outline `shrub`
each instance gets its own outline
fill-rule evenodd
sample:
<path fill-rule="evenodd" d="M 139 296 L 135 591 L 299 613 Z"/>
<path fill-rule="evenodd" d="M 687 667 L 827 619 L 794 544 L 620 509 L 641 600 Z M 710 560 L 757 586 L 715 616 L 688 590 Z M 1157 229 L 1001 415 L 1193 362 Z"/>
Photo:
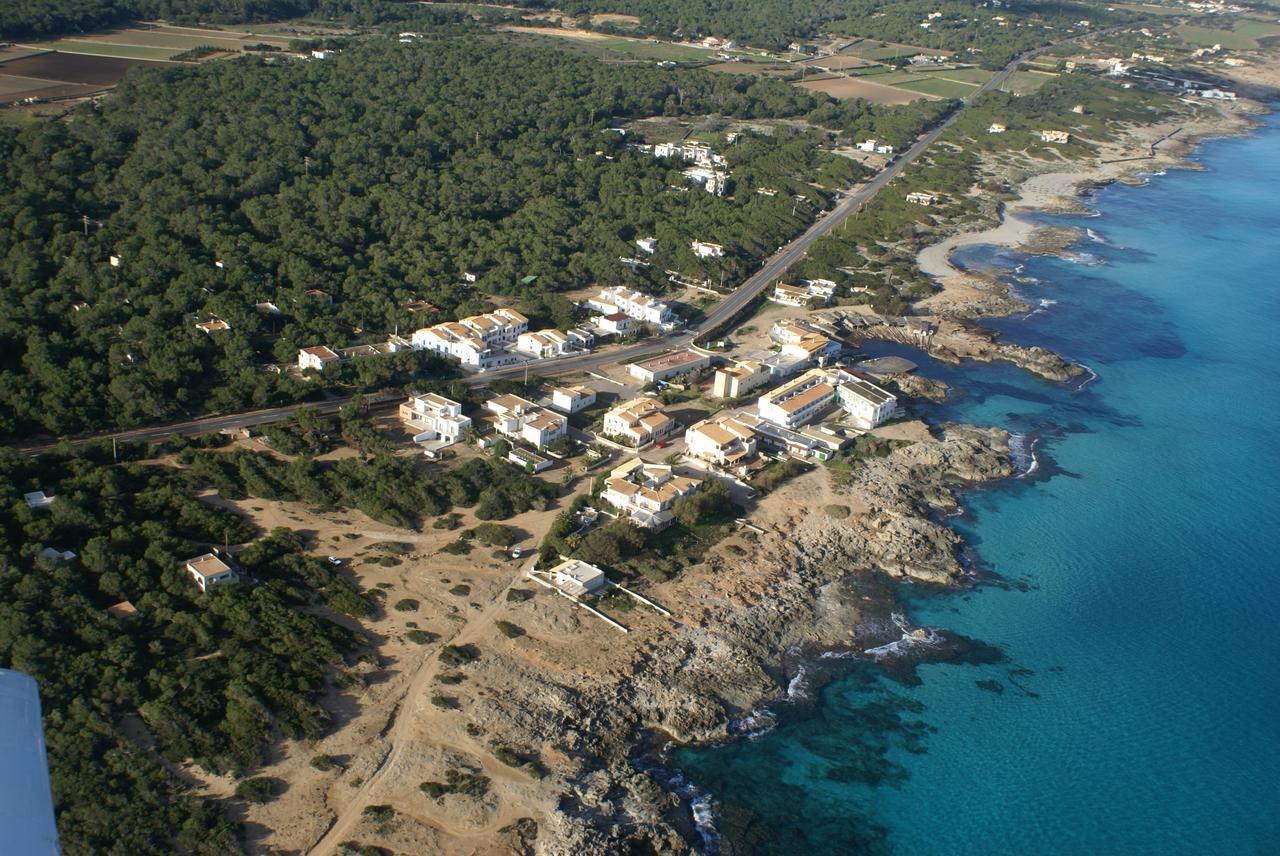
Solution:
<path fill-rule="evenodd" d="M 448 544 L 441 548 L 441 552 L 447 553 L 453 555 L 465 555 L 471 553 L 472 547 L 466 540 L 459 539 Z"/>
<path fill-rule="evenodd" d="M 490 779 L 486 776 L 450 768 L 446 772 L 445 776 L 449 792 L 478 798 L 483 796 L 489 791 Z"/>
<path fill-rule="evenodd" d="M 406 612 L 416 611 L 420 605 L 418 600 L 410 598 L 405 598 L 396 602 L 394 607 L 397 611 Z"/>
<path fill-rule="evenodd" d="M 392 806 L 384 804 L 369 805 L 364 808 L 362 812 L 363 817 L 377 824 L 384 824 L 393 819 L 395 815 L 395 811 Z"/>
<path fill-rule="evenodd" d="M 314 769 L 321 771 L 330 771 L 336 764 L 335 760 L 332 755 L 324 754 L 318 754 L 311 759 L 310 764 Z"/>
<path fill-rule="evenodd" d="M 465 679 L 464 675 L 457 673 L 441 673 L 436 676 L 435 680 L 441 684 L 450 685 L 456 685 L 462 683 Z"/>
<path fill-rule="evenodd" d="M 463 597 L 468 596 L 471 592 L 471 588 L 469 585 L 460 583 L 449 589 L 449 593 L 456 596 Z"/>
<path fill-rule="evenodd" d="M 837 519 L 844 519 L 850 517 L 851 511 L 848 506 L 836 504 L 824 505 L 824 511 L 829 517 Z"/>
<path fill-rule="evenodd" d="M 276 794 L 276 784 L 273 779 L 262 777 L 243 779 L 237 785 L 235 791 L 237 796 L 251 803 L 262 804 L 271 800 Z"/>
<path fill-rule="evenodd" d="M 485 522 L 476 526 L 472 531 L 475 538 L 483 543 L 491 546 L 508 547 L 515 543 L 517 539 L 515 530 L 511 527 L 499 523 Z"/>
<path fill-rule="evenodd" d="M 446 786 L 438 782 L 428 782 L 424 781 L 419 786 L 420 790 L 430 798 L 437 799 L 443 796 L 448 790 Z"/>
<path fill-rule="evenodd" d="M 515 624 L 502 620 L 496 620 L 495 624 L 499 632 L 506 638 L 515 638 L 524 635 L 524 630 Z"/>
<path fill-rule="evenodd" d="M 438 637 L 436 634 L 418 629 L 413 629 L 406 632 L 406 638 L 410 641 L 416 644 L 425 645 L 435 641 Z"/>
<path fill-rule="evenodd" d="M 479 650 L 473 645 L 456 646 L 447 644 L 440 652 L 438 656 L 441 662 L 450 667 L 458 667 L 474 661 L 479 657 Z"/>
<path fill-rule="evenodd" d="M 458 709 L 459 705 L 454 698 L 436 694 L 431 697 L 431 702 L 435 707 L 446 710 L 453 710 Z"/>

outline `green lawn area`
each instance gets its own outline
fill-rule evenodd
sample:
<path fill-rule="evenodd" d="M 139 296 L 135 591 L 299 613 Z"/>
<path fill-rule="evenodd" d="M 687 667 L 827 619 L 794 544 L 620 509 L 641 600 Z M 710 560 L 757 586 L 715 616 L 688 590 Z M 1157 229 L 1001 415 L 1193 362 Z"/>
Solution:
<path fill-rule="evenodd" d="M 909 82 L 893 84 L 898 88 L 929 95 L 934 95 L 946 98 L 963 98 L 975 92 L 979 88 L 975 85 L 935 78 L 925 78 L 920 75 L 915 75 L 916 79 Z"/>
<path fill-rule="evenodd" d="M 1258 39 L 1280 35 L 1280 23 L 1273 21 L 1267 21 L 1249 18 L 1238 19 L 1233 27 L 1233 33 Z"/>
<path fill-rule="evenodd" d="M 978 68 L 968 68 L 964 69 L 944 70 L 930 73 L 930 74 L 943 79 L 952 80 L 980 85 L 991 79 L 994 75 L 994 71 Z"/>
<path fill-rule="evenodd" d="M 166 60 L 183 50 L 178 48 L 156 47 L 111 44 L 101 42 L 70 39 L 62 39 L 50 45 L 52 49 L 68 53 L 150 60 Z"/>
<path fill-rule="evenodd" d="M 1193 25 L 1184 25 L 1177 28 L 1178 33 L 1186 44 L 1197 47 L 1210 47 L 1215 44 L 1221 44 L 1223 48 L 1232 49 L 1249 49 L 1257 47 L 1257 42 L 1253 37 L 1247 34 Z"/>
<path fill-rule="evenodd" d="M 920 53 L 931 54 L 945 53 L 949 55 L 948 52 L 902 44 L 887 42 L 883 42 L 871 39 L 860 39 L 838 53 L 842 55 L 853 56 L 871 60 L 880 60 L 898 57 L 909 57 Z"/>
<path fill-rule="evenodd" d="M 1057 75 L 1018 70 L 1011 74 L 1000 89 L 1004 91 L 1013 92 L 1020 95 L 1036 91 Z"/>
<path fill-rule="evenodd" d="M 860 68 L 846 70 L 847 75 L 860 77 L 875 76 L 878 78 L 883 75 L 892 74 L 892 70 L 889 66 L 881 65 L 874 65 Z"/>

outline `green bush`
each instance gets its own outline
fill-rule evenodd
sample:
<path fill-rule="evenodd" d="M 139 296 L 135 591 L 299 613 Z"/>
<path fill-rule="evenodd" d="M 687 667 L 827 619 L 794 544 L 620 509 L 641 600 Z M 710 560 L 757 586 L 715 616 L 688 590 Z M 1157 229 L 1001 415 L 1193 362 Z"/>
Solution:
<path fill-rule="evenodd" d="M 415 611 L 419 608 L 420 604 L 418 600 L 411 598 L 403 598 L 395 603 L 394 607 L 397 611 L 406 612 L 411 612 Z"/>
<path fill-rule="evenodd" d="M 273 799 L 276 794 L 276 782 L 270 778 L 258 777 L 240 780 L 235 789 L 236 796 L 252 803 L 263 804 Z"/>
<path fill-rule="evenodd" d="M 524 630 L 518 626 L 509 622 L 502 620 L 496 620 L 495 624 L 500 634 L 507 638 L 516 638 L 524 635 Z"/>

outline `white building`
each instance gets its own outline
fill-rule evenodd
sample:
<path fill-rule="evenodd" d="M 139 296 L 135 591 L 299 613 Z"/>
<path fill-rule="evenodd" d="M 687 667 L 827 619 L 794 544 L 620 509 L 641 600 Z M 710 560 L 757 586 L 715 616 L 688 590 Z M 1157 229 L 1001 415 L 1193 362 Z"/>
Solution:
<path fill-rule="evenodd" d="M 725 256 L 724 248 L 720 245 L 696 240 L 691 242 L 691 249 L 695 255 L 701 258 L 717 258 Z"/>
<path fill-rule="evenodd" d="M 597 399 L 597 391 L 591 387 L 580 385 L 554 388 L 552 392 L 552 408 L 567 414 L 576 413 L 595 404 Z"/>
<path fill-rule="evenodd" d="M 413 395 L 399 407 L 399 416 L 407 428 L 415 432 L 414 442 L 439 440 L 448 445 L 459 441 L 472 424 L 471 418 L 462 415 L 462 404 L 434 393 Z"/>
<path fill-rule="evenodd" d="M 865 152 L 883 154 L 887 155 L 893 153 L 895 149 L 892 145 L 880 143 L 877 139 L 869 139 L 856 144 L 856 148 Z"/>
<path fill-rule="evenodd" d="M 866 429 L 871 429 L 881 424 L 891 417 L 897 408 L 897 399 L 892 394 L 870 382 L 848 371 L 839 371 L 834 375 L 837 381 L 836 392 L 837 404 L 847 413 L 857 426 Z"/>
<path fill-rule="evenodd" d="M 650 359 L 628 365 L 628 374 L 646 383 L 653 383 L 702 369 L 711 365 L 711 356 L 691 349 L 671 352 Z"/>
<path fill-rule="evenodd" d="M 640 250 L 651 255 L 656 253 L 657 243 L 657 239 L 653 237 L 636 239 L 635 243 Z"/>
<path fill-rule="evenodd" d="M 906 201 L 910 203 L 925 206 L 932 206 L 938 202 L 938 196 L 932 193 L 920 191 L 914 191 L 906 195 Z"/>
<path fill-rule="evenodd" d="M 412 347 L 422 350 L 429 350 L 440 356 L 456 360 L 463 365 L 471 368 L 484 369 L 517 363 L 522 358 L 503 347 L 517 341 L 520 335 L 528 330 L 528 319 L 522 314 L 510 308 L 501 308 L 492 312 L 443 323 L 415 331 L 412 338 Z"/>
<path fill-rule="evenodd" d="M 567 334 L 555 329 L 549 329 L 541 331 L 520 333 L 515 346 L 516 351 L 525 355 L 538 358 L 547 358 L 557 356 L 574 349 Z"/>
<path fill-rule="evenodd" d="M 239 578 L 236 570 L 213 552 L 185 561 L 183 567 L 194 579 L 202 592 L 207 592 L 212 587 L 228 583 L 238 582 Z"/>
<path fill-rule="evenodd" d="M 701 480 L 674 474 L 670 466 L 649 464 L 636 457 L 614 469 L 605 483 L 605 488 L 601 495 L 602 500 L 637 525 L 646 528 L 662 528 L 673 520 L 672 507 L 678 499 L 695 493 L 701 486 Z"/>
<path fill-rule="evenodd" d="M 686 451 L 687 455 L 728 470 L 735 470 L 741 467 L 755 455 L 757 447 L 756 432 L 752 427 L 733 417 L 726 416 L 702 421 L 690 427 L 685 433 Z"/>
<path fill-rule="evenodd" d="M 772 375 L 759 360 L 745 360 L 733 366 L 716 369 L 713 381 L 713 396 L 724 399 L 736 399 L 767 383 Z"/>
<path fill-rule="evenodd" d="M 567 435 L 568 423 L 564 417 L 539 408 L 533 403 L 512 394 L 507 394 L 491 399 L 485 403 L 485 408 L 496 416 L 495 422 L 498 432 L 508 438 L 524 441 L 540 449 Z"/>
<path fill-rule="evenodd" d="M 631 330 L 635 323 L 634 319 L 625 313 L 619 311 L 607 315 L 597 316 L 594 320 L 596 328 L 604 334 L 622 335 Z"/>
<path fill-rule="evenodd" d="M 586 306 L 606 316 L 614 315 L 620 312 L 638 321 L 659 325 L 670 324 L 674 318 L 674 313 L 668 304 L 648 295 L 620 286 L 601 289 L 599 294 L 586 300 Z"/>
<path fill-rule="evenodd" d="M 836 403 L 836 389 L 827 372 L 821 369 L 813 369 L 773 390 L 759 397 L 757 409 L 760 418 L 786 428 L 794 429 L 804 425 L 821 415 Z"/>
<path fill-rule="evenodd" d="M 992 134 L 997 134 L 1006 132 L 1007 129 L 1005 125 L 1001 123 L 993 123 L 987 128 L 987 133 Z"/>
<path fill-rule="evenodd" d="M 336 365 L 341 361 L 339 355 L 331 349 L 324 345 L 300 349 L 298 355 L 298 364 L 299 370 L 309 370 L 322 371 L 329 366 Z"/>
<path fill-rule="evenodd" d="M 1059 144 L 1067 144 L 1070 140 L 1070 133 L 1056 130 L 1041 130 L 1041 141 Z"/>
<path fill-rule="evenodd" d="M 834 294 L 836 284 L 828 280 L 807 280 L 800 286 L 781 283 L 776 284 L 774 290 L 769 299 L 780 304 L 802 307 L 815 303 L 825 306 L 829 304 Z"/>
<path fill-rule="evenodd" d="M 682 174 L 688 182 L 698 185 L 711 194 L 718 196 L 724 196 L 727 187 L 728 173 L 705 166 L 694 166 L 685 169 Z"/>
<path fill-rule="evenodd" d="M 311 55 L 314 60 L 325 60 L 330 59 L 336 55 L 336 50 L 318 49 L 316 50 L 312 50 Z"/>
<path fill-rule="evenodd" d="M 55 500 L 55 497 L 49 496 L 43 490 L 24 493 L 24 499 L 30 509 L 44 509 L 50 507 Z"/>
<path fill-rule="evenodd" d="M 568 559 L 544 572 L 533 572 L 541 575 L 545 575 L 555 587 L 566 594 L 576 598 L 595 592 L 605 587 L 607 580 L 604 573 L 600 568 L 577 559 Z"/>
<path fill-rule="evenodd" d="M 661 440 L 673 433 L 676 427 L 676 420 L 666 413 L 660 401 L 647 397 L 641 397 L 620 404 L 605 414 L 602 431 L 605 436 L 625 444 L 639 448 Z"/>

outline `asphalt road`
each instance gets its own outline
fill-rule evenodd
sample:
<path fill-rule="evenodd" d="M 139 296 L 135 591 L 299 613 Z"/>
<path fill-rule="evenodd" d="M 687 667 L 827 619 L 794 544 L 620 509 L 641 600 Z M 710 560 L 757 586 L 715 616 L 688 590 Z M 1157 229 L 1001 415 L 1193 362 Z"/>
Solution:
<path fill-rule="evenodd" d="M 520 377 L 528 370 L 544 377 L 587 371 L 611 364 L 627 362 L 637 357 L 657 351 L 686 347 L 700 336 L 714 331 L 737 315 L 805 255 L 812 244 L 836 228 L 875 196 L 946 131 L 972 99 L 984 92 L 1000 87 L 1020 63 L 1046 50 L 1047 46 L 1024 53 L 1016 58 L 976 91 L 943 121 L 920 137 L 868 182 L 847 195 L 835 208 L 821 216 L 803 233 L 766 260 L 760 269 L 710 311 L 697 327 L 620 349 L 548 362 L 529 367 L 517 366 L 466 376 L 465 380 L 473 386 L 483 386 L 496 378 Z M 73 445 L 111 438 L 121 441 L 146 441 L 163 439 L 171 434 L 198 435 L 286 420 L 299 407 L 331 412 L 348 402 L 351 396 L 318 403 L 302 403 L 233 414 L 213 416 L 160 426 L 113 433 L 109 432 L 70 440 Z M 57 448 L 57 441 L 18 446 L 18 452 L 32 454 Z M 371 402 L 385 400 L 378 396 L 368 396 Z"/>

